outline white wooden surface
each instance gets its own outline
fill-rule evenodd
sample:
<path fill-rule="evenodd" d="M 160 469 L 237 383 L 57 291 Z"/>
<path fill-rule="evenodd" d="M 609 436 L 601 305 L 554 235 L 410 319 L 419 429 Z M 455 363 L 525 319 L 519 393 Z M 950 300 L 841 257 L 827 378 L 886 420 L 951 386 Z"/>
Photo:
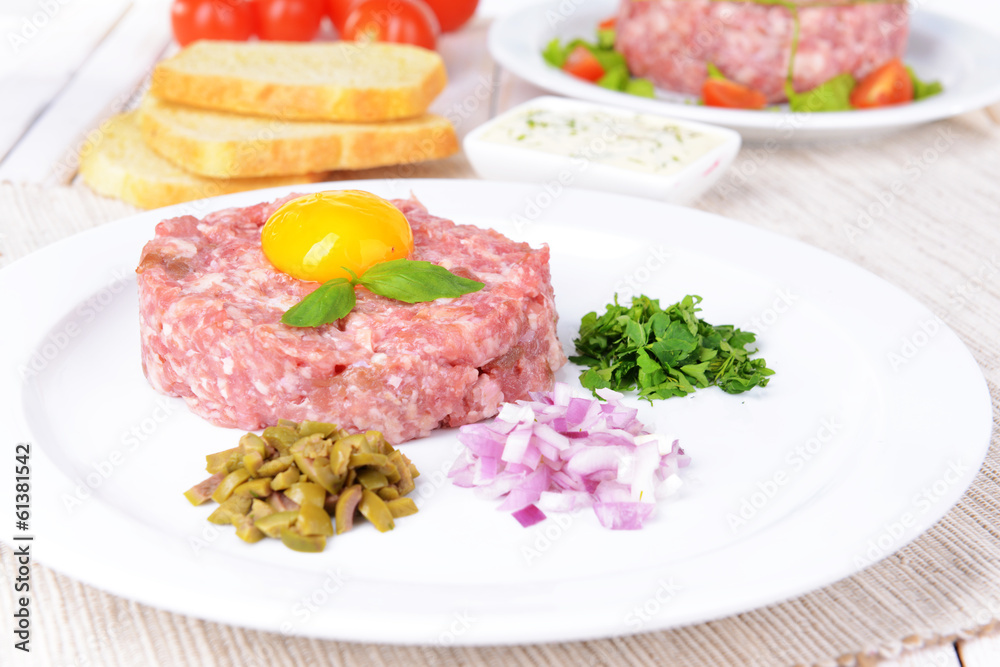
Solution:
<path fill-rule="evenodd" d="M 170 0 L 2 0 L 0 8 L 0 181 L 58 184 L 68 182 L 75 174 L 77 149 L 102 121 L 128 104 L 146 75 L 170 43 L 169 10 Z M 993 30 L 1000 36 L 1000 3 L 982 0 L 911 0 L 915 11 L 929 10 L 947 14 Z M 482 0 L 477 21 L 481 22 L 539 0 Z M 501 109 L 538 94 L 537 89 L 515 81 L 499 105 Z M 483 50 L 481 42 L 467 45 L 467 51 Z"/>
<path fill-rule="evenodd" d="M 969 641 L 961 641 L 957 643 L 958 654 L 963 667 L 997 667 L 1000 663 L 1000 635 L 994 635 Z"/>
<path fill-rule="evenodd" d="M 955 645 L 948 644 L 943 646 L 928 649 L 915 653 L 907 654 L 897 659 L 880 662 L 878 667 L 981 667 L 975 664 L 969 664 L 963 665 L 960 661 Z M 995 666 L 999 663 L 995 661 L 989 664 Z"/>

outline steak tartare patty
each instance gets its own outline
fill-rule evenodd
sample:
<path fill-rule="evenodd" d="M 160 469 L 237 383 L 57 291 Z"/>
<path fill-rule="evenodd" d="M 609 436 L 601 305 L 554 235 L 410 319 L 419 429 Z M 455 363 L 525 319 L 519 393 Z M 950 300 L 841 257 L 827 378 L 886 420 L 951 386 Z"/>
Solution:
<path fill-rule="evenodd" d="M 698 96 L 707 77 L 707 62 L 716 65 L 729 79 L 763 93 L 771 103 L 787 100 L 784 87 L 791 58 L 797 13 L 799 25 L 799 36 L 794 58 L 793 85 L 797 92 L 805 92 L 840 74 L 850 73 L 859 79 L 887 61 L 905 54 L 909 25 L 907 5 L 900 0 L 872 1 L 850 4 L 850 0 L 789 0 L 799 8 L 796 12 L 782 5 L 708 0 L 623 0 L 617 22 L 616 49 L 623 53 L 632 75 L 651 79 L 658 88 Z"/>
<path fill-rule="evenodd" d="M 392 444 L 429 434 L 434 428 L 470 423 L 495 415 L 503 402 L 526 398 L 529 392 L 550 389 L 554 373 L 566 360 L 556 335 L 556 314 L 548 264 L 549 248 L 534 249 L 491 231 L 433 216 L 415 199 L 392 202 L 405 214 L 413 230 L 415 248 L 411 258 L 429 261 L 485 284 L 483 290 L 454 299 L 408 304 L 378 296 L 359 286 L 355 310 L 337 323 L 316 328 L 292 328 L 279 322 L 284 312 L 318 287 L 317 283 L 301 281 L 274 269 L 261 250 L 260 230 L 271 214 L 288 199 L 216 212 L 200 220 L 188 215 L 161 222 L 142 252 L 138 273 L 143 370 L 155 390 L 185 398 L 192 411 L 219 426 L 255 430 L 280 419 L 333 421 L 345 429 L 379 429 Z"/>

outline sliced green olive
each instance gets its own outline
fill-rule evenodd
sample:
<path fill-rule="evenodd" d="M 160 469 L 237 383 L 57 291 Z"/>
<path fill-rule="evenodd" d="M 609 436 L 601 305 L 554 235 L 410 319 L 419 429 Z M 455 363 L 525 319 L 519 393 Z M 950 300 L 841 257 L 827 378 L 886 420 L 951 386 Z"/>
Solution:
<path fill-rule="evenodd" d="M 364 433 L 365 439 L 369 446 L 371 452 L 387 455 L 392 453 L 393 449 L 385 439 L 383 434 L 381 432 L 373 430 L 369 430 Z"/>
<path fill-rule="evenodd" d="M 256 475 L 263 463 L 263 456 L 258 451 L 251 451 L 248 453 L 243 455 L 242 460 L 244 468 L 248 470 L 251 475 Z"/>
<path fill-rule="evenodd" d="M 383 500 L 370 490 L 363 490 L 361 500 L 358 506 L 359 511 L 367 519 L 381 532 L 386 532 L 394 528 L 394 522 L 391 513 Z"/>
<path fill-rule="evenodd" d="M 274 476 L 271 483 L 271 488 L 276 491 L 288 489 L 294 484 L 298 482 L 301 476 L 298 466 L 290 465 L 286 470 Z"/>
<path fill-rule="evenodd" d="M 365 467 L 357 471 L 357 478 L 360 483 L 365 489 L 374 490 L 380 489 L 387 486 L 388 482 L 385 475 L 373 468 Z"/>
<path fill-rule="evenodd" d="M 234 523 L 236 527 L 236 535 L 245 542 L 254 543 L 264 539 L 265 534 L 255 526 L 255 521 L 248 516 L 243 518 L 239 521 Z"/>
<path fill-rule="evenodd" d="M 343 485 L 343 478 L 335 474 L 331 468 L 329 460 L 324 457 L 318 457 L 314 459 L 306 458 L 304 454 L 294 453 L 296 465 L 301 469 L 308 479 L 324 488 L 327 491 L 331 493 L 339 493 Z"/>
<path fill-rule="evenodd" d="M 224 473 L 217 473 L 199 483 L 184 493 L 184 496 L 195 506 L 202 504 L 211 498 L 212 495 L 225 477 Z"/>
<path fill-rule="evenodd" d="M 271 477 L 275 476 L 279 473 L 289 469 L 293 464 L 295 459 L 290 455 L 278 457 L 265 461 L 256 474 L 262 477 Z"/>
<path fill-rule="evenodd" d="M 396 467 L 400 474 L 400 478 L 396 485 L 401 496 L 405 496 L 415 489 L 415 485 L 411 471 L 411 467 L 408 463 Z"/>
<path fill-rule="evenodd" d="M 298 511 L 287 511 L 283 512 L 278 512 L 256 520 L 254 525 L 269 537 L 278 538 L 282 530 L 288 528 L 297 519 Z"/>
<path fill-rule="evenodd" d="M 338 431 L 337 425 L 329 423 L 309 421 L 307 420 L 298 424 L 297 433 L 301 436 L 307 436 L 316 433 L 320 434 L 324 439 Z"/>
<path fill-rule="evenodd" d="M 220 504 L 230 497 L 237 486 L 249 479 L 250 473 L 245 469 L 241 468 L 229 473 L 225 477 L 212 495 L 212 499 Z"/>
<path fill-rule="evenodd" d="M 300 453 L 306 458 L 311 458 L 324 457 L 328 456 L 332 444 L 321 435 L 317 433 L 300 438 L 289 448 L 289 452 L 293 454 Z"/>
<path fill-rule="evenodd" d="M 317 484 L 309 482 L 297 482 L 284 492 L 287 497 L 301 506 L 307 504 L 311 504 L 320 507 L 324 505 L 326 493 L 325 489 Z"/>
<path fill-rule="evenodd" d="M 404 468 L 408 470 L 408 462 L 405 458 L 402 453 L 398 451 L 395 451 L 387 457 L 392 465 L 392 470 L 386 474 L 390 482 L 394 484 L 398 483 L 402 477 L 402 471 Z"/>
<path fill-rule="evenodd" d="M 260 478 L 247 481 L 240 485 L 233 490 L 233 495 L 246 495 L 252 498 L 265 498 L 272 494 L 271 478 Z"/>
<path fill-rule="evenodd" d="M 232 524 L 237 520 L 243 517 L 250 511 L 251 503 L 249 496 L 232 496 L 219 505 L 208 518 L 211 523 L 222 525 Z"/>
<path fill-rule="evenodd" d="M 394 467 L 390 462 L 388 456 L 378 453 L 361 452 L 353 454 L 350 458 L 349 463 L 350 467 L 357 468 L 364 466 L 369 466 L 377 469 L 384 474 L 389 473 Z"/>
<path fill-rule="evenodd" d="M 414 479 L 419 473 L 407 457 L 392 447 L 378 431 L 350 434 L 327 422 L 279 420 L 278 424 L 264 429 L 262 434 L 247 433 L 241 437 L 239 447 L 207 455 L 206 466 L 212 476 L 188 490 L 185 495 L 192 504 L 199 505 L 211 498 L 220 503 L 208 519 L 215 524 L 234 524 L 238 538 L 253 543 L 266 537 L 279 538 L 292 550 L 308 552 L 324 551 L 327 537 L 351 530 L 356 512 L 361 512 L 381 533 L 394 529 L 394 518 L 416 514 L 417 508 L 412 499 L 401 497 L 415 489 Z"/>
<path fill-rule="evenodd" d="M 267 498 L 267 502 L 278 512 L 298 510 L 299 504 L 287 497 L 283 491 L 277 491 Z"/>
<path fill-rule="evenodd" d="M 240 445 L 241 453 L 245 455 L 253 451 L 258 452 L 263 460 L 266 454 L 267 444 L 260 436 L 253 433 L 246 433 L 240 440 Z"/>
<path fill-rule="evenodd" d="M 280 426 L 273 426 L 264 429 L 261 436 L 266 442 L 277 450 L 281 456 L 288 453 L 289 447 L 296 442 L 299 438 L 296 430 Z"/>
<path fill-rule="evenodd" d="M 354 449 L 349 437 L 338 440 L 331 448 L 329 456 L 331 468 L 335 474 L 342 477 L 347 474 L 350 459 Z"/>
<path fill-rule="evenodd" d="M 337 501 L 335 510 L 336 532 L 339 535 L 351 529 L 353 525 L 353 519 L 355 511 L 362 497 L 362 487 L 359 485 L 352 485 L 344 490 L 340 495 Z"/>
<path fill-rule="evenodd" d="M 333 536 L 333 526 L 329 515 L 322 506 L 318 506 L 306 503 L 302 505 L 299 511 L 298 517 L 294 525 L 302 535 L 308 536 L 316 535 Z"/>
<path fill-rule="evenodd" d="M 309 536 L 305 536 L 300 533 L 293 527 L 289 527 L 282 530 L 280 534 L 282 542 L 289 548 L 296 551 L 310 553 L 321 552 L 325 549 L 326 543 L 326 537 L 321 535 Z"/>
<path fill-rule="evenodd" d="M 364 435 L 365 434 L 353 434 L 340 439 L 334 444 L 342 444 L 342 446 L 348 448 L 352 451 L 362 451 L 362 448 L 368 448 L 368 443 Z"/>
<path fill-rule="evenodd" d="M 240 453 L 238 447 L 212 454 L 206 455 L 206 469 L 210 474 L 225 473 L 231 472 L 236 469 L 236 462 L 240 460 Z"/>
<path fill-rule="evenodd" d="M 400 498 L 387 501 L 386 504 L 393 518 L 398 518 L 411 515 L 417 513 L 418 509 L 413 500 L 409 498 Z"/>
<path fill-rule="evenodd" d="M 336 504 L 339 498 L 339 494 L 332 494 L 328 492 L 326 495 L 324 502 L 324 508 L 329 515 L 334 516 Z"/>
<path fill-rule="evenodd" d="M 257 499 L 253 499 L 251 504 L 250 515 L 254 521 L 258 520 L 276 513 L 276 510 L 264 500 Z"/>

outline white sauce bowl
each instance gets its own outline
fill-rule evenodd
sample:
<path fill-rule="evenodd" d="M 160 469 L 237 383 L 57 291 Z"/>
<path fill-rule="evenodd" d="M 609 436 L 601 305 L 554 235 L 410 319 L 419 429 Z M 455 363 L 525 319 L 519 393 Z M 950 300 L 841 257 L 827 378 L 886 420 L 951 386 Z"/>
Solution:
<path fill-rule="evenodd" d="M 715 184 L 735 158 L 741 145 L 741 136 L 733 130 L 656 114 L 640 113 L 605 105 L 544 95 L 513 108 L 473 130 L 464 140 L 464 149 L 476 173 L 484 179 L 545 183 L 600 190 L 650 198 L 676 204 L 686 204 L 695 200 Z"/>

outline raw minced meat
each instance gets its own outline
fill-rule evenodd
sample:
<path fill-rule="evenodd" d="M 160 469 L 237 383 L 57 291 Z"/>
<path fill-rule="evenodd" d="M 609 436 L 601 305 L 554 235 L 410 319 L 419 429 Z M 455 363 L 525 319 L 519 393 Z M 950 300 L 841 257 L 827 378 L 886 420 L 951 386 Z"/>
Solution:
<path fill-rule="evenodd" d="M 331 421 L 351 430 L 377 429 L 393 444 L 426 435 L 439 426 L 457 426 L 493 416 L 504 402 L 527 398 L 529 392 L 548 389 L 565 358 L 556 335 L 556 314 L 548 264 L 549 248 L 533 249 L 493 231 L 455 223 L 432 215 L 415 199 L 392 202 L 405 214 L 413 230 L 415 245 L 412 259 L 426 260 L 486 284 L 483 290 L 462 297 L 408 305 L 358 288 L 355 310 L 336 324 L 303 329 L 280 324 L 281 314 L 319 286 L 276 271 L 261 252 L 260 231 L 267 218 L 286 200 L 218 211 L 199 220 L 189 215 L 161 222 L 142 252 L 138 272 L 143 371 L 155 389 L 185 399 L 192 411 L 217 425 L 253 431 L 280 419 Z"/>
<path fill-rule="evenodd" d="M 632 75 L 650 78 L 660 89 L 698 95 L 707 76 L 707 62 L 716 65 L 728 78 L 764 93 L 770 103 L 786 100 L 784 86 L 792 53 L 795 18 L 790 8 L 776 4 L 706 0 L 623 0 L 618 16 L 616 46 L 624 55 Z M 840 5 L 826 0 L 791 0 L 797 7 L 800 33 L 794 62 L 793 85 L 797 92 L 807 91 L 842 73 L 850 73 L 859 79 L 891 59 L 904 56 L 909 25 L 907 5 L 900 0 L 873 1 Z"/>

